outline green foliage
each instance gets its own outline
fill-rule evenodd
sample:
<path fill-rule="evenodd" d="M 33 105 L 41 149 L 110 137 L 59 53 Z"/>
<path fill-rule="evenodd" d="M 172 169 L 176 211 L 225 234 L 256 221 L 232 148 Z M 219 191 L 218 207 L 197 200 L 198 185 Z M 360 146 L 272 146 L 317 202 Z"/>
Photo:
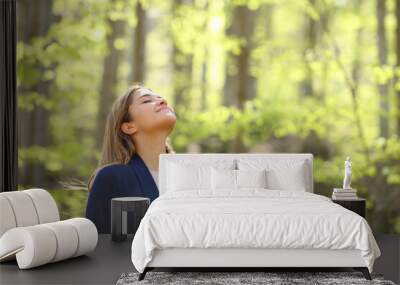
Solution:
<path fill-rule="evenodd" d="M 68 219 L 76 217 L 85 217 L 85 212 L 88 194 L 87 191 L 71 190 L 58 189 L 54 189 L 49 191 L 52 196 L 56 202 L 60 213 L 61 220 Z"/>
<path fill-rule="evenodd" d="M 319 0 L 315 1 L 242 0 L 222 1 L 197 0 L 187 1 L 174 7 L 174 1 L 147 0 L 141 1 L 147 12 L 146 63 L 146 77 L 145 84 L 174 103 L 178 118 L 174 131 L 171 135 L 172 144 L 177 152 L 186 151 L 190 144 L 197 143 L 203 146 L 214 146 L 221 152 L 231 151 L 227 145 L 239 136 L 248 152 L 260 145 L 270 146 L 271 141 L 295 138 L 287 152 L 293 149 L 300 151 L 312 134 L 316 137 L 309 143 L 314 154 L 315 193 L 330 195 L 333 187 L 341 186 L 343 175 L 343 162 L 346 156 L 351 156 L 354 168 L 353 183 L 360 196 L 368 198 L 368 220 L 375 231 L 400 233 L 400 140 L 394 134 L 398 128 L 395 122 L 398 113 L 394 91 L 400 90 L 399 69 L 395 67 L 394 40 L 396 25 L 393 3 L 389 1 L 386 22 L 389 52 L 387 65 L 379 65 L 376 41 L 376 8 L 373 1 L 359 1 L 359 8 L 354 1 Z M 53 13 L 57 18 L 45 36 L 35 37 L 28 43 L 19 40 L 17 45 L 18 105 L 20 110 L 31 111 L 41 107 L 50 112 L 49 126 L 52 142 L 48 147 L 33 145 L 19 147 L 19 167 L 40 161 L 45 167 L 48 175 L 58 182 L 74 177 L 85 182 L 96 166 L 101 151 L 96 148 L 97 116 L 104 57 L 107 53 L 106 35 L 111 31 L 106 21 L 124 20 L 127 24 L 124 36 L 116 39 L 113 46 L 125 53 L 123 62 L 119 69 L 117 90 L 126 90 L 128 74 L 136 67 L 130 65 L 132 53 L 132 31 L 137 25 L 136 0 L 70 0 L 54 0 Z M 240 56 L 247 42 L 242 38 L 227 34 L 226 30 L 234 19 L 232 13 L 236 6 L 245 6 L 257 13 L 253 46 L 250 55 L 250 73 L 256 80 L 256 92 L 251 100 L 246 101 L 242 109 L 222 105 L 227 73 L 234 75 L 238 72 L 237 65 L 227 61 L 227 55 Z M 63 191 L 58 184 L 52 192 L 60 208 L 63 218 L 83 215 L 87 193 L 80 191 Z M 348 75 L 353 73 L 358 61 L 357 101 L 368 152 L 363 148 L 357 125 L 351 93 L 343 71 L 339 68 L 333 41 L 337 42 L 339 56 Z M 380 109 L 377 84 L 388 84 L 389 92 L 387 99 L 389 107 L 387 112 Z M 382 112 L 388 120 L 391 136 L 386 139 L 379 136 L 379 116 Z M 315 45 L 311 45 L 308 31 L 310 21 L 316 25 Z M 44 96 L 36 86 L 41 83 L 50 83 L 50 96 Z M 175 89 L 183 88 L 185 105 L 175 101 Z M 172 70 L 174 64 L 188 68 L 180 72 Z M 322 21 L 327 23 L 329 34 L 322 30 Z M 311 81 L 311 90 L 301 89 Z M 326 149 L 326 154 L 319 153 L 319 147 Z M 177 52 L 173 58 L 173 46 Z M 34 185 L 44 188 L 48 185 Z"/>

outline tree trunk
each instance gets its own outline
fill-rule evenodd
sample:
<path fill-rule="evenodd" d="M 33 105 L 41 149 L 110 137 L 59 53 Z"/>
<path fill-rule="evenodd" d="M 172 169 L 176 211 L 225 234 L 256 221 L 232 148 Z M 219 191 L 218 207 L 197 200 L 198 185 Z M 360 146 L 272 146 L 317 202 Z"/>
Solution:
<path fill-rule="evenodd" d="M 309 59 L 306 57 L 308 52 L 312 53 L 313 57 L 318 47 L 319 38 L 321 40 L 324 31 L 328 30 L 330 17 L 329 9 L 322 9 L 322 7 L 318 7 L 317 1 L 313 0 L 310 2 L 313 7 L 320 12 L 320 20 L 313 19 L 310 15 L 306 14 L 305 31 L 305 38 L 306 46 L 303 53 L 304 54 L 305 72 L 306 76 L 300 86 L 300 93 L 303 98 L 310 96 L 316 99 L 317 103 L 322 105 L 326 104 L 326 92 L 328 80 L 329 63 L 325 60 L 323 63 L 321 78 L 321 83 L 318 88 L 314 83 L 314 75 L 310 65 Z M 328 160 L 333 156 L 334 150 L 334 146 L 329 138 L 331 135 L 329 132 L 325 138 L 320 137 L 314 129 L 311 129 L 309 133 L 301 143 L 301 152 L 312 152 L 314 155 L 322 158 Z M 329 122 L 324 121 L 325 128 L 328 129 L 331 127 Z"/>
<path fill-rule="evenodd" d="M 254 98 L 256 94 L 256 78 L 251 75 L 251 53 L 254 47 L 253 36 L 257 12 L 249 9 L 247 6 L 234 6 L 233 15 L 231 23 L 227 31 L 227 35 L 238 37 L 244 40 L 244 42 L 241 46 L 241 50 L 239 55 L 227 54 L 227 62 L 225 82 L 224 98 L 223 103 L 227 106 L 235 106 L 240 109 L 243 109 L 245 102 Z M 233 139 L 230 152 L 245 152 L 245 147 L 240 137 L 239 133 L 236 138 Z"/>
<path fill-rule="evenodd" d="M 116 49 L 113 42 L 124 35 L 125 27 L 125 22 L 121 20 L 112 21 L 109 17 L 107 20 L 107 24 L 110 28 L 110 32 L 108 33 L 106 38 L 107 46 L 107 54 L 104 59 L 103 66 L 102 82 L 99 96 L 99 106 L 97 120 L 97 132 L 98 136 L 96 141 L 98 149 L 102 146 L 107 116 L 114 101 L 117 97 L 116 90 L 118 79 L 118 69 L 123 54 L 121 50 Z M 115 3 L 115 0 L 111 1 Z"/>
<path fill-rule="evenodd" d="M 275 4 L 271 3 L 267 3 L 269 4 L 265 4 L 264 12 L 265 22 L 265 38 L 268 40 L 272 40 L 272 39 L 274 35 L 273 16 L 273 15 L 275 8 Z"/>
<path fill-rule="evenodd" d="M 359 86 L 361 74 L 361 65 L 362 35 L 364 31 L 364 27 L 360 26 L 357 31 L 356 38 L 356 44 L 354 53 L 355 57 L 354 57 L 352 69 L 352 76 L 353 86 L 352 91 L 353 111 L 359 132 L 359 137 L 362 144 L 364 153 L 368 162 L 370 161 L 369 149 L 362 124 L 359 105 L 358 101 L 359 91 Z M 355 4 L 355 11 L 360 11 L 362 4 L 362 0 L 358 0 Z"/>
<path fill-rule="evenodd" d="M 329 67 L 328 69 L 329 64 L 328 60 L 324 60 L 323 63 L 323 67 L 321 83 L 321 87 L 320 89 L 317 93 L 317 95 L 321 100 L 325 101 L 326 99 L 326 94 L 328 83 L 328 77 Z M 326 32 L 329 28 L 331 15 L 327 9 L 326 11 L 322 12 L 321 15 L 321 19 L 320 28 L 321 26 L 320 32 L 321 38 L 325 30 Z"/>
<path fill-rule="evenodd" d="M 146 12 L 143 7 L 141 1 L 138 1 L 136 5 L 136 14 L 137 24 L 134 30 L 132 40 L 133 38 L 133 54 L 131 64 L 131 73 L 129 77 L 129 84 L 136 83 L 134 82 L 144 83 L 145 78 L 145 74 L 146 68 L 145 69 L 146 46 Z"/>
<path fill-rule="evenodd" d="M 191 82 L 192 72 L 192 67 L 193 61 L 191 55 L 185 54 L 182 52 L 176 44 L 176 40 L 173 40 L 172 55 L 172 59 L 174 79 L 173 85 L 174 91 L 173 90 L 174 98 L 174 105 L 178 112 L 182 107 L 185 108 L 190 105 L 190 101 L 189 94 Z M 183 4 L 183 0 L 174 0 L 172 4 L 172 12 L 175 19 L 176 15 L 176 11 L 180 8 L 178 7 Z M 192 2 L 190 1 L 184 1 L 187 2 Z"/>
<path fill-rule="evenodd" d="M 18 0 L 17 4 L 18 26 L 18 41 L 22 41 L 27 46 L 32 45 L 32 40 L 37 37 L 44 37 L 53 23 L 56 17 L 52 14 L 53 0 L 43 0 L 39 1 L 33 6 L 29 0 Z M 29 148 L 35 146 L 45 148 L 51 146 L 51 132 L 49 123 L 50 111 L 40 104 L 35 103 L 32 110 L 25 109 L 20 106 L 18 108 L 18 135 L 19 147 L 24 148 Z M 20 168 L 19 184 L 25 187 L 41 187 L 45 188 L 50 186 L 51 180 L 47 173 L 45 165 L 39 161 L 32 162 L 26 160 L 24 166 Z M 39 80 L 32 85 L 26 85 L 22 81 L 18 87 L 18 96 L 22 99 L 27 96 L 31 96 L 30 92 L 35 92 L 39 95 L 48 99 L 50 96 L 50 91 L 53 81 L 41 79 L 40 76 L 47 70 L 55 69 L 55 66 L 45 67 L 38 61 L 34 66 L 35 72 L 39 74 Z M 24 56 L 19 64 L 23 65 L 25 61 L 30 64 Z"/>
<path fill-rule="evenodd" d="M 240 55 L 229 54 L 227 60 L 227 66 L 224 97 L 224 105 L 229 106 L 235 106 L 242 109 L 246 101 L 254 98 L 255 96 L 256 78 L 250 74 L 251 60 L 251 52 L 254 47 L 253 36 L 257 12 L 249 9 L 247 6 L 235 6 L 231 24 L 227 30 L 227 35 L 238 37 L 244 40 L 245 42 L 241 47 Z"/>
<path fill-rule="evenodd" d="M 186 55 L 182 53 L 178 47 L 174 44 L 172 51 L 173 67 L 173 74 L 174 72 L 173 82 L 174 106 L 179 110 L 181 105 L 183 108 L 187 108 L 190 104 L 190 100 L 189 95 L 191 79 L 192 71 L 192 59 L 190 55 Z"/>
<path fill-rule="evenodd" d="M 396 0 L 396 6 L 395 10 L 396 18 L 396 34 L 395 38 L 396 42 L 396 68 L 400 68 L 400 0 Z M 396 120 L 397 126 L 396 132 L 398 137 L 400 137 L 400 90 L 396 90 L 397 112 Z M 398 80 L 397 76 L 395 80 Z"/>
<path fill-rule="evenodd" d="M 387 63 L 387 43 L 385 26 L 386 6 L 386 0 L 376 0 L 377 24 L 377 42 L 379 58 L 379 64 L 383 69 Z M 388 86 L 386 82 L 382 84 L 378 83 L 378 88 L 380 97 L 379 120 L 379 124 L 380 136 L 385 138 L 389 138 L 389 132 L 388 115 L 389 111 L 388 98 Z"/>
<path fill-rule="evenodd" d="M 172 41 L 172 52 L 171 57 L 173 77 L 173 105 L 177 116 L 179 119 L 180 112 L 186 109 L 191 105 L 190 94 L 190 87 L 192 84 L 192 78 L 193 56 L 190 54 L 186 54 L 182 52 L 180 48 L 176 44 L 177 40 L 175 39 L 176 35 L 171 35 Z M 192 0 L 173 0 L 172 3 L 171 9 L 173 17 L 171 18 L 175 19 L 178 17 L 177 12 L 180 6 L 184 4 L 188 4 L 192 2 Z M 194 144 L 185 147 L 179 151 L 186 152 L 199 152 L 199 146 Z"/>
<path fill-rule="evenodd" d="M 305 33 L 305 47 L 303 51 L 303 58 L 305 66 L 305 77 L 300 87 L 300 94 L 303 96 L 314 96 L 313 79 L 313 72 L 310 66 L 308 55 L 310 53 L 314 53 L 315 51 L 317 40 L 317 23 L 312 17 L 307 14 L 306 16 L 304 29 Z M 310 0 L 311 5 L 315 6 L 315 0 Z"/>

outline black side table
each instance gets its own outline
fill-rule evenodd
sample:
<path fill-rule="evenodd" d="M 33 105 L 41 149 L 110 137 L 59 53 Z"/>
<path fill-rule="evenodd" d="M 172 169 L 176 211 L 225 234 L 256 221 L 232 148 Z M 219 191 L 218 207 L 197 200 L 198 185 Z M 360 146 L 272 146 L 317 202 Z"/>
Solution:
<path fill-rule="evenodd" d="M 356 213 L 364 218 L 366 217 L 366 200 L 363 198 L 354 198 L 356 199 L 346 200 L 342 200 L 332 199 L 333 202 L 338 204 L 347 209 L 352 211 Z"/>
<path fill-rule="evenodd" d="M 143 197 L 121 197 L 119 198 L 113 198 L 111 201 L 111 236 L 113 241 L 124 241 L 127 237 L 127 222 L 132 223 L 133 225 L 133 231 L 129 233 L 135 234 L 139 226 L 141 220 L 144 216 L 150 204 L 150 199 Z M 127 212 L 131 212 L 133 215 L 133 220 L 127 221 Z"/>

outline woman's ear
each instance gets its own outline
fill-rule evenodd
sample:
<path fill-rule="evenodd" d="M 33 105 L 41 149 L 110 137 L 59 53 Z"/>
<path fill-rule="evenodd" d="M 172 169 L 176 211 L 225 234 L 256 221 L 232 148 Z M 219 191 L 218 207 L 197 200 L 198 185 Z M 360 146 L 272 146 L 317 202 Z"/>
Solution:
<path fill-rule="evenodd" d="M 137 130 L 137 129 L 133 122 L 126 122 L 121 125 L 121 131 L 126 134 L 130 135 L 134 134 Z"/>

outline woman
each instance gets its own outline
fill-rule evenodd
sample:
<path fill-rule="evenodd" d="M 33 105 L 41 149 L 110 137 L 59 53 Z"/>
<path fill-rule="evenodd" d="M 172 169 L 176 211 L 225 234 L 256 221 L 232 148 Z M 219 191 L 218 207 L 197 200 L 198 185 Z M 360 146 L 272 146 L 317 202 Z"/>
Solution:
<path fill-rule="evenodd" d="M 164 153 L 169 153 L 173 152 L 167 141 L 169 135 L 173 129 L 176 121 L 175 111 L 167 103 L 165 99 L 148 89 L 139 85 L 135 85 L 130 87 L 126 93 L 115 101 L 107 118 L 102 151 L 102 155 L 99 166 L 90 179 L 88 184 L 89 194 L 86 211 L 86 217 L 93 221 L 97 228 L 99 233 L 110 233 L 110 217 L 111 199 L 115 197 L 123 197 L 132 196 L 149 197 L 151 202 L 159 196 L 157 184 L 158 180 L 159 154 Z"/>

